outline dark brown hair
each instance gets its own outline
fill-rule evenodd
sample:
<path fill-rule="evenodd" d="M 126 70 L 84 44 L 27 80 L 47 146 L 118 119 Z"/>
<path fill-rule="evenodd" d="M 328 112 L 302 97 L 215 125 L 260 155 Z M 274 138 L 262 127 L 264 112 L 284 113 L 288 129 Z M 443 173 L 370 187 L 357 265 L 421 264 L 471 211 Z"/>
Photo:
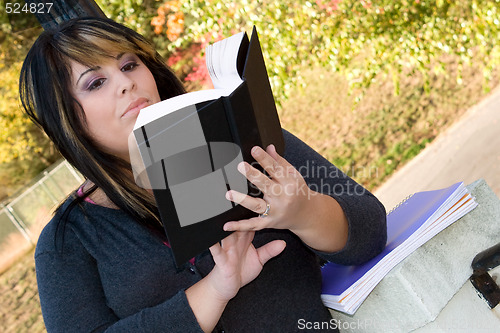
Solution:
<path fill-rule="evenodd" d="M 30 118 L 43 129 L 66 159 L 89 180 L 96 185 L 92 189 L 100 188 L 114 204 L 138 221 L 158 229 L 161 225 L 153 196 L 135 184 L 129 162 L 103 151 L 92 139 L 86 129 L 85 116 L 82 108 L 70 92 L 71 78 L 71 70 L 70 61 L 75 61 L 89 67 L 97 66 L 105 57 L 113 57 L 120 53 L 135 53 L 152 73 L 162 100 L 184 93 L 183 86 L 151 44 L 145 38 L 134 31 L 109 19 L 93 18 L 81 18 L 67 21 L 55 29 L 44 31 L 31 48 L 23 64 L 20 77 L 20 94 L 22 106 Z"/>

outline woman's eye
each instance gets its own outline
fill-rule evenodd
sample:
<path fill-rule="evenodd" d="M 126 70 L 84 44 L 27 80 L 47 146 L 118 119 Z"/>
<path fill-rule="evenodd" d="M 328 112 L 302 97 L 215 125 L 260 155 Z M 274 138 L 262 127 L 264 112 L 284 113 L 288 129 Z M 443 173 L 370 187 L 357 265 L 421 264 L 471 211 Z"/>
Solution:
<path fill-rule="evenodd" d="M 97 79 L 91 82 L 89 86 L 88 85 L 88 90 L 90 91 L 98 89 L 102 86 L 105 80 L 104 78 L 99 78 L 101 79 Z"/>
<path fill-rule="evenodd" d="M 140 65 L 136 62 L 130 62 L 126 64 L 121 68 L 122 72 L 128 71 L 132 70 L 138 66 Z"/>

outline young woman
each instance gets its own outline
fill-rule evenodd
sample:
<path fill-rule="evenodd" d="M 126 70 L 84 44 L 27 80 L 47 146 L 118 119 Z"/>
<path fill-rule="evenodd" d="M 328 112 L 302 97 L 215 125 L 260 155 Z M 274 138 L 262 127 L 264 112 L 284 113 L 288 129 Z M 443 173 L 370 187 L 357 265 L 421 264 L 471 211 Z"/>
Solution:
<path fill-rule="evenodd" d="M 375 197 L 290 133 L 284 131 L 286 147 L 284 156 L 278 155 L 273 147 L 254 147 L 251 154 L 267 172 L 268 176 L 244 162 L 237 168 L 264 193 L 264 198 L 253 198 L 234 191 L 227 192 L 226 198 L 262 215 L 248 220 L 228 222 L 224 228 L 235 232 L 182 267 L 176 269 L 158 214 L 152 194 L 136 185 L 131 170 L 127 140 L 140 109 L 184 92 L 182 85 L 147 41 L 135 32 L 110 20 L 86 18 L 66 22 L 56 30 L 43 32 L 27 55 L 21 72 L 20 91 L 23 106 L 27 113 L 51 138 L 64 157 L 86 177 L 86 182 L 62 204 L 39 238 L 35 255 L 38 286 L 44 321 L 49 332 L 212 332 L 291 332 L 299 330 L 298 322 L 328 322 L 332 317 L 321 301 L 321 276 L 318 258 L 344 264 L 358 264 L 371 258 L 383 249 L 386 239 L 385 210 Z"/>

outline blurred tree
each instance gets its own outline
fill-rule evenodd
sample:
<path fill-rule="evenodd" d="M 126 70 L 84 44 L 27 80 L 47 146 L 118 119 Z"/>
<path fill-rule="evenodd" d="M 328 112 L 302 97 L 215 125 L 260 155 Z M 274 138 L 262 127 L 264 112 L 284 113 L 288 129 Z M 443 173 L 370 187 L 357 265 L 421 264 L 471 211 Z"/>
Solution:
<path fill-rule="evenodd" d="M 154 35 L 153 29 L 150 23 L 152 18 L 156 12 L 156 8 L 158 5 L 158 1 L 154 0 L 96 0 L 96 4 L 100 7 L 107 17 L 117 22 L 125 25 L 151 40 Z"/>
<path fill-rule="evenodd" d="M 87 15 L 105 16 L 95 2 L 87 0 L 77 0 L 54 1 L 50 10 L 36 10 L 36 17 L 29 8 L 40 9 L 39 4 L 45 4 L 45 1 L 26 1 L 14 0 L 7 2 L 10 6 L 8 11 L 5 3 L 5 10 L 0 11 L 0 83 L 0 94 L 2 101 L 0 105 L 0 199 L 10 195 L 44 169 L 54 163 L 60 156 L 50 141 L 41 130 L 34 125 L 21 111 L 18 94 L 18 79 L 22 61 L 35 39 L 42 31 L 42 26 L 47 29 L 69 18 Z M 38 6 L 30 8 L 30 3 Z"/>
<path fill-rule="evenodd" d="M 3 8 L 0 12 L 0 83 L 0 138 L 0 199 L 12 194 L 18 187 L 33 177 L 46 167 L 54 162 L 59 157 L 41 131 L 24 116 L 20 108 L 18 94 L 18 80 L 21 61 L 25 56 L 27 51 L 41 31 L 40 25 L 33 15 L 21 11 L 17 13 L 8 13 Z M 23 5 L 21 1 L 15 0 L 8 3 Z"/>

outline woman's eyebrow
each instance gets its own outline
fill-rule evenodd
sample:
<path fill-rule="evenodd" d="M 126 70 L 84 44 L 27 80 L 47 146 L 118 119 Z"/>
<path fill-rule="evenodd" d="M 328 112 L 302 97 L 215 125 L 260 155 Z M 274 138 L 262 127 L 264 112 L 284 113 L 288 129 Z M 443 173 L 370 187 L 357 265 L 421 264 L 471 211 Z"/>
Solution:
<path fill-rule="evenodd" d="M 80 75 L 76 83 L 77 86 L 78 84 L 78 83 L 82 77 L 86 74 L 91 71 L 94 71 L 100 69 L 100 66 L 95 66 L 97 67 L 93 67 L 86 70 Z M 116 59 L 119 60 L 125 53 L 124 51 L 116 56 Z"/>
<path fill-rule="evenodd" d="M 86 74 L 91 71 L 94 71 L 100 69 L 100 66 L 95 66 L 97 67 L 93 67 L 86 70 L 80 75 L 76 83 L 77 86 L 78 84 L 78 83 L 82 77 Z"/>

